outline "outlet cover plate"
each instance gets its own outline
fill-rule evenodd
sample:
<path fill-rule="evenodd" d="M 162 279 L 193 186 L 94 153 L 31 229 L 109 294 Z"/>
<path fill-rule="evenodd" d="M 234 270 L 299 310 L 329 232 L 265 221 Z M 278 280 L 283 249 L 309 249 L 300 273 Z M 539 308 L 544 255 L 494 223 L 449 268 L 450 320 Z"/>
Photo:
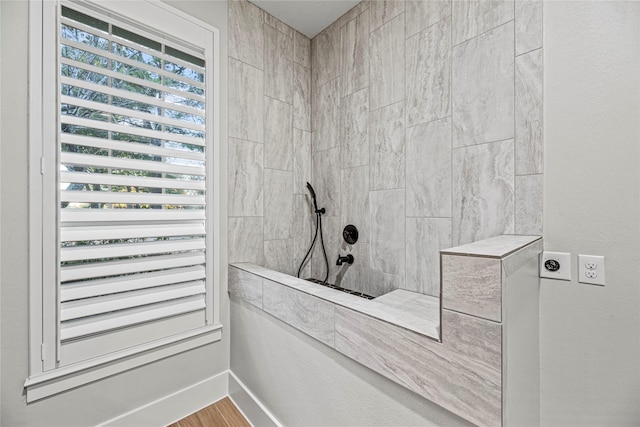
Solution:
<path fill-rule="evenodd" d="M 558 252 L 543 251 L 540 256 L 540 277 L 553 279 L 571 281 L 571 254 Z M 558 261 L 559 267 L 556 271 L 551 271 L 545 268 L 545 263 L 550 260 Z"/>
<path fill-rule="evenodd" d="M 604 256 L 580 255 L 579 253 L 578 258 L 578 282 L 603 286 L 605 285 L 605 260 Z"/>

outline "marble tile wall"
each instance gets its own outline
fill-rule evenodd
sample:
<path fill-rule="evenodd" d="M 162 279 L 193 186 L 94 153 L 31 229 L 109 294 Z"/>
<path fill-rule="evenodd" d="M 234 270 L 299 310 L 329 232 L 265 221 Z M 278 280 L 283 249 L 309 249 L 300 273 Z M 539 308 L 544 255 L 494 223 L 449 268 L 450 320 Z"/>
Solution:
<path fill-rule="evenodd" d="M 305 187 L 312 173 L 311 120 L 311 56 L 309 39 L 246 0 L 231 0 L 229 4 L 229 73 L 230 77 L 229 98 L 229 181 L 228 195 L 229 237 L 229 262 L 252 262 L 275 270 L 294 275 L 310 239 L 311 223 L 309 198 Z"/>
<path fill-rule="evenodd" d="M 542 234 L 543 139 L 542 108 L 542 4 L 540 0 L 495 1 L 451 0 L 363 1 L 311 40 L 245 0 L 232 0 L 229 9 L 230 98 L 229 105 L 229 262 L 255 262 L 294 275 L 313 236 L 315 221 L 305 182 L 309 181 L 315 187 L 320 207 L 325 207 L 324 230 L 330 281 L 376 295 L 398 288 L 434 295 L 440 295 L 438 250 L 503 233 Z M 317 249 L 302 276 L 325 277 L 323 254 Z M 342 228 L 351 222 L 360 229 L 360 240 L 352 247 L 341 238 Z M 335 266 L 336 257 L 350 252 L 356 257 L 355 265 Z"/>
<path fill-rule="evenodd" d="M 363 1 L 311 40 L 311 170 L 320 205 L 327 208 L 325 235 L 330 266 L 329 280 L 378 296 L 397 287 L 433 295 L 440 295 L 439 250 L 505 233 L 538 235 L 542 233 L 543 134 L 542 111 L 542 0 L 479 1 L 475 0 L 381 0 Z M 350 222 L 360 228 L 360 240 L 352 247 L 341 239 L 342 228 Z M 313 277 L 324 277 L 325 269 L 321 251 L 315 251 L 311 268 Z M 338 254 L 352 253 L 356 260 L 353 266 L 335 266 Z"/>

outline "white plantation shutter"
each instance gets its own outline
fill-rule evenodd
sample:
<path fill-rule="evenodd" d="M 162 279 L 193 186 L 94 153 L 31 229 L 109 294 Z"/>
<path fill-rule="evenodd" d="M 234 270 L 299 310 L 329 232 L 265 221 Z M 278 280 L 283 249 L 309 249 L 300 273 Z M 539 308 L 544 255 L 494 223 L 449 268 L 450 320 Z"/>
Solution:
<path fill-rule="evenodd" d="M 142 326 L 157 323 L 172 334 L 206 325 L 207 291 L 209 248 L 207 232 L 208 211 L 206 202 L 211 180 L 207 175 L 207 89 L 205 56 L 198 49 L 161 38 L 105 16 L 62 6 L 59 28 L 59 133 L 58 140 L 59 182 L 59 262 L 58 279 L 60 364 L 64 365 L 93 356 L 87 341 L 95 340 L 101 352 L 118 350 L 131 343 L 130 332 Z M 148 339 L 159 338 L 158 332 L 148 335 Z M 149 334 L 148 329 L 142 328 L 140 334 Z"/>

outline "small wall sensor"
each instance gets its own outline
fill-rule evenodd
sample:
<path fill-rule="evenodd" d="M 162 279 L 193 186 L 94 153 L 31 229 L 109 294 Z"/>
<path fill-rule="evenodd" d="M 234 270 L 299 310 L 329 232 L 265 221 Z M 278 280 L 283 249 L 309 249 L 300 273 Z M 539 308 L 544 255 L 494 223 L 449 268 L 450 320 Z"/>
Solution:
<path fill-rule="evenodd" d="M 571 253 L 564 253 L 544 251 L 541 253 L 540 268 L 540 277 L 554 279 L 571 281 Z"/>

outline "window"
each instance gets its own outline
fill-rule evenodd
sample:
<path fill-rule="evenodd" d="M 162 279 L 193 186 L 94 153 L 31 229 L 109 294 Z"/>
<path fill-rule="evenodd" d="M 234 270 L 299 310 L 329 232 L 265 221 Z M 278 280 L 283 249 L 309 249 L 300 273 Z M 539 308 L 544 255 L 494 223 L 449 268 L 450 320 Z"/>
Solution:
<path fill-rule="evenodd" d="M 218 271 L 216 226 L 219 216 L 215 174 L 217 121 L 214 43 L 218 40 L 216 30 L 194 21 L 159 3 L 123 2 L 110 11 L 84 2 L 41 2 L 31 18 L 42 22 L 42 37 L 29 47 L 40 65 L 32 68 L 32 82 L 42 81 L 39 94 L 32 84 L 31 105 L 42 105 L 31 114 L 31 161 L 41 165 L 31 176 L 31 245 L 38 248 L 31 258 L 32 281 L 32 348 L 31 375 L 26 385 L 29 401 L 48 395 L 38 384 L 73 373 L 90 370 L 124 359 L 128 370 L 137 353 L 146 357 L 156 349 L 159 356 L 191 347 L 220 338 L 216 275 Z M 157 32 L 160 22 L 168 34 Z"/>

